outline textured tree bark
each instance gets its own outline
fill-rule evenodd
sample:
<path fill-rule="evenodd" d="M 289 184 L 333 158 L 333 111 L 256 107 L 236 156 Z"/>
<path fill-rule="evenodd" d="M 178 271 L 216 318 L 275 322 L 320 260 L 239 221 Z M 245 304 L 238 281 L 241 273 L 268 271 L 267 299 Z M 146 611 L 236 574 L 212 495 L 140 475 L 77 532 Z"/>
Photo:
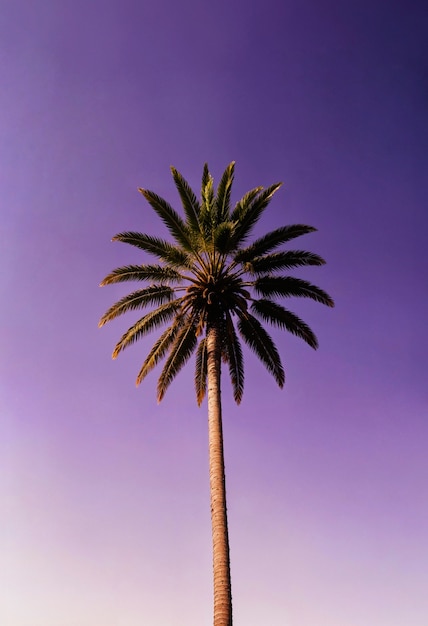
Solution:
<path fill-rule="evenodd" d="M 227 521 L 226 496 L 222 425 L 220 378 L 221 361 L 220 336 L 218 329 L 210 327 L 207 334 L 207 345 L 208 359 L 207 363 L 209 452 L 209 462 L 213 555 L 214 593 L 214 626 L 232 626 L 232 609 L 230 563 L 228 530 Z"/>

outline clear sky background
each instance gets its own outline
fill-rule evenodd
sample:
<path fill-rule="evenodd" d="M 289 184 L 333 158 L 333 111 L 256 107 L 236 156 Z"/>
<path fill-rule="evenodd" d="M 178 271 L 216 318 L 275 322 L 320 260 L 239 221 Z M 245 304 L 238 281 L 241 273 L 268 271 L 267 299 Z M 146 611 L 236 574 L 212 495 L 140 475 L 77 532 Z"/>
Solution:
<path fill-rule="evenodd" d="M 425 2 L 378 0 L 238 0 L 196 1 L 4 0 L 0 2 L 0 321 L 0 624 L 7 626 L 208 626 L 212 623 L 211 559 L 206 404 L 198 409 L 194 400 L 192 364 L 178 378 L 159 407 L 155 400 L 155 372 L 136 390 L 134 380 L 152 338 L 111 361 L 114 343 L 133 320 L 132 314 L 98 330 L 98 318 L 129 286 L 98 288 L 99 281 L 115 266 L 147 259 L 130 247 L 109 242 L 114 233 L 131 228 L 166 237 L 166 232 L 136 188 L 144 185 L 178 205 L 168 166 L 175 165 L 198 190 L 203 164 L 207 160 L 217 180 L 230 160 L 237 160 L 234 200 L 251 187 L 285 181 L 260 224 L 260 233 L 293 221 L 312 224 L 320 230 L 299 240 L 299 245 L 327 258 L 327 265 L 300 273 L 325 289 L 336 299 L 336 309 L 297 300 L 291 308 L 311 325 L 321 341 L 317 353 L 292 336 L 275 334 L 287 370 L 286 388 L 280 392 L 263 366 L 247 353 L 246 390 L 241 406 L 235 408 L 226 378 L 224 385 L 224 420 L 235 624 L 249 626 L 425 626 L 428 622 L 428 391 L 427 384 L 428 10 Z"/>

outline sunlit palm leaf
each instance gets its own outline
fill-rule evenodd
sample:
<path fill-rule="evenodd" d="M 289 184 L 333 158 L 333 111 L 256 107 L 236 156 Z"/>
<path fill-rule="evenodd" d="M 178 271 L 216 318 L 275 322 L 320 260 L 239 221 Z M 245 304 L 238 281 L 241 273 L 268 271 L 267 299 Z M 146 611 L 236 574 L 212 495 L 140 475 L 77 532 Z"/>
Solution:
<path fill-rule="evenodd" d="M 112 355 L 113 359 L 117 358 L 118 354 L 123 350 L 128 347 L 141 338 L 149 333 L 156 328 L 170 321 L 176 314 L 180 307 L 180 301 L 176 300 L 165 304 L 152 311 L 139 320 L 124 333 L 119 341 L 116 345 Z"/>
<path fill-rule="evenodd" d="M 135 280 L 140 281 L 153 280 L 162 283 L 176 283 L 181 281 L 184 277 L 178 271 L 171 267 L 156 265 L 130 265 L 117 268 L 104 278 L 100 285 L 101 286 L 117 283 L 131 281 Z"/>
<path fill-rule="evenodd" d="M 235 222 L 239 222 L 245 212 L 257 196 L 264 188 L 260 186 L 253 189 L 247 192 L 235 206 L 232 212 L 230 217 L 231 221 Z"/>
<path fill-rule="evenodd" d="M 108 310 L 102 317 L 99 322 L 99 328 L 108 322 L 125 313 L 132 310 L 141 309 L 149 305 L 157 305 L 171 301 L 174 295 L 174 290 L 170 287 L 166 285 L 153 285 L 144 289 L 133 292 L 127 295 L 111 306 Z"/>
<path fill-rule="evenodd" d="M 200 233 L 200 225 L 199 221 L 200 207 L 199 201 L 188 183 L 180 173 L 173 167 L 171 167 L 172 176 L 181 199 L 182 205 L 187 218 L 187 224 L 196 232 Z"/>
<path fill-rule="evenodd" d="M 216 225 L 214 218 L 213 206 L 214 204 L 214 186 L 213 179 L 210 173 L 204 171 L 204 180 L 201 194 L 202 196 L 202 200 L 200 216 L 200 221 L 202 226 L 206 244 L 213 243 L 210 241 L 212 232 Z"/>
<path fill-rule="evenodd" d="M 150 351 L 143 364 L 137 377 L 136 381 L 137 387 L 147 375 L 158 363 L 165 355 L 167 351 L 175 339 L 182 323 L 182 319 L 179 315 L 174 321 L 172 325 L 163 332 Z"/>
<path fill-rule="evenodd" d="M 317 229 L 313 227 L 301 224 L 296 224 L 294 225 L 284 226 L 268 233 L 255 241 L 249 246 L 237 252 L 234 258 L 235 262 L 239 262 L 243 263 L 270 252 L 279 246 L 293 239 L 308 233 L 315 232 Z"/>
<path fill-rule="evenodd" d="M 140 191 L 164 223 L 173 237 L 187 252 L 193 252 L 192 237 L 186 224 L 177 212 L 162 198 L 153 192 L 145 189 L 139 188 Z"/>
<path fill-rule="evenodd" d="M 123 232 L 118 234 L 113 237 L 112 241 L 118 241 L 126 243 L 139 248 L 151 254 L 168 263 L 173 267 L 180 268 L 192 268 L 192 260 L 190 256 L 179 247 L 173 245 L 162 239 L 141 233 L 131 232 Z"/>
<path fill-rule="evenodd" d="M 189 318 L 186 323 L 177 335 L 171 348 L 158 382 L 157 390 L 158 403 L 162 400 L 171 382 L 189 359 L 196 347 L 197 343 L 195 319 Z"/>
<path fill-rule="evenodd" d="M 274 194 L 280 187 L 282 183 L 277 183 L 261 191 L 253 201 L 241 211 L 241 214 L 237 216 L 238 222 L 235 229 L 234 243 L 235 247 L 242 244 L 250 233 L 255 224 L 256 224 L 267 207 Z"/>
<path fill-rule="evenodd" d="M 234 172 L 235 162 L 231 162 L 225 170 L 218 186 L 216 199 L 216 203 L 219 223 L 229 220 L 231 191 L 234 178 Z"/>

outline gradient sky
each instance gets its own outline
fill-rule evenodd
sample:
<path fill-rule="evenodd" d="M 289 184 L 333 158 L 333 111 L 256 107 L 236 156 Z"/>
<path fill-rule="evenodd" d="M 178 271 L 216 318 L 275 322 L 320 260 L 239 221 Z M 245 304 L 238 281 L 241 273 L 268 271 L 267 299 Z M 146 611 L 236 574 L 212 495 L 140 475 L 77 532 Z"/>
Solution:
<path fill-rule="evenodd" d="M 428 622 L 428 409 L 427 371 L 428 13 L 425 2 L 308 0 L 198 1 L 4 0 L 0 2 L 0 295 L 1 299 L 0 458 L 0 624 L 7 626 L 209 626 L 212 622 L 211 558 L 206 409 L 195 406 L 192 365 L 178 377 L 161 405 L 156 405 L 154 373 L 136 390 L 134 380 L 152 338 L 111 361 L 112 346 L 134 318 L 120 319 L 99 331 L 98 318 L 129 286 L 98 288 L 99 281 L 114 267 L 147 259 L 128 246 L 109 242 L 114 233 L 131 228 L 166 237 L 167 233 L 136 189 L 144 185 L 178 205 L 168 166 L 175 165 L 197 190 L 205 160 L 217 180 L 230 160 L 237 160 L 234 200 L 251 187 L 285 181 L 260 224 L 260 233 L 293 221 L 312 224 L 320 230 L 299 240 L 299 245 L 325 256 L 328 265 L 299 272 L 331 293 L 337 304 L 333 311 L 312 302 L 295 301 L 291 307 L 311 325 L 320 339 L 317 353 L 290 335 L 274 333 L 286 366 L 287 384 L 282 392 L 255 358 L 247 353 L 246 390 L 241 406 L 235 408 L 226 378 L 224 385 L 224 424 L 235 624 L 249 626 L 425 626 Z"/>

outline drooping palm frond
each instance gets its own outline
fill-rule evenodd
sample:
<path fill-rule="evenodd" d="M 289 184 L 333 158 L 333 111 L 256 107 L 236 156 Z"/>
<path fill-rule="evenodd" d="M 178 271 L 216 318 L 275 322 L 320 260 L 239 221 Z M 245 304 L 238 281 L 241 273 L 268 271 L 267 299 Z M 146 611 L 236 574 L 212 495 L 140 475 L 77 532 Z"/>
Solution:
<path fill-rule="evenodd" d="M 301 266 L 320 266 L 326 263 L 319 255 L 301 250 L 290 250 L 288 251 L 277 252 L 254 258 L 246 264 L 246 269 L 251 273 L 257 274 L 268 273 L 282 269 L 290 269 Z"/>
<path fill-rule="evenodd" d="M 179 247 L 173 245 L 168 242 L 157 237 L 150 236 L 142 233 L 130 231 L 131 232 L 123 232 L 118 234 L 113 237 L 112 241 L 119 241 L 139 248 L 155 256 L 176 268 L 192 268 L 192 257 Z"/>
<path fill-rule="evenodd" d="M 159 305 L 171 301 L 174 295 L 174 290 L 169 286 L 163 284 L 159 285 L 153 285 L 144 289 L 139 290 L 125 296 L 109 308 L 107 312 L 101 317 L 99 324 L 99 328 L 108 322 L 129 311 L 141 309 L 149 305 Z"/>
<path fill-rule="evenodd" d="M 231 380 L 235 402 L 239 405 L 243 397 L 244 386 L 244 364 L 242 350 L 240 342 L 234 327 L 233 321 L 230 313 L 227 313 L 226 318 L 224 343 L 229 367 L 229 372 Z"/>
<path fill-rule="evenodd" d="M 175 377 L 192 355 L 197 345 L 196 328 L 196 320 L 194 316 L 188 316 L 186 322 L 178 333 L 168 355 L 163 369 L 158 381 L 157 390 L 158 403 L 162 400 L 167 389 Z"/>
<path fill-rule="evenodd" d="M 266 299 L 253 300 L 251 307 L 252 311 L 257 314 L 259 318 L 283 329 L 301 338 L 313 348 L 318 349 L 318 341 L 315 335 L 308 325 L 304 322 L 296 315 L 277 303 Z"/>
<path fill-rule="evenodd" d="M 180 300 L 176 300 L 162 305 L 147 314 L 141 318 L 123 334 L 120 340 L 116 345 L 112 355 L 113 359 L 117 358 L 118 354 L 123 350 L 128 347 L 141 338 L 149 333 L 156 328 L 164 324 L 172 319 L 180 309 Z"/>
<path fill-rule="evenodd" d="M 208 358 L 206 338 L 203 338 L 199 343 L 196 355 L 195 376 L 195 387 L 198 406 L 200 406 L 206 394 L 207 384 L 207 366 Z"/>
<path fill-rule="evenodd" d="M 233 259 L 237 263 L 244 263 L 270 252 L 279 246 L 298 237 L 312 232 L 316 232 L 317 228 L 301 224 L 292 225 L 281 227 L 270 232 L 256 240 L 252 244 L 245 248 L 239 250 Z"/>
<path fill-rule="evenodd" d="M 254 281 L 253 285 L 256 292 L 263 296 L 277 296 L 288 297 L 292 296 L 299 297 L 306 297 L 331 307 L 334 306 L 333 300 L 325 291 L 305 280 L 298 278 L 286 276 L 262 276 Z"/>
<path fill-rule="evenodd" d="M 282 388 L 285 381 L 285 376 L 280 357 L 277 349 L 272 339 L 255 317 L 247 312 L 245 313 L 238 309 L 237 314 L 239 318 L 238 325 L 239 332 L 247 344 L 263 363 L 266 367 L 268 371 L 272 374 L 278 385 Z"/>
<path fill-rule="evenodd" d="M 157 265 L 130 265 L 117 268 L 107 275 L 100 284 L 100 286 L 117 283 L 131 281 L 140 281 L 153 280 L 160 283 L 177 283 L 183 280 L 183 275 L 172 267 Z"/>
<path fill-rule="evenodd" d="M 159 361 L 163 358 L 176 337 L 178 332 L 182 325 L 182 316 L 177 316 L 172 324 L 166 329 L 155 343 L 146 358 L 140 370 L 136 380 L 136 385 L 138 386 L 152 369 L 156 366 Z"/>

